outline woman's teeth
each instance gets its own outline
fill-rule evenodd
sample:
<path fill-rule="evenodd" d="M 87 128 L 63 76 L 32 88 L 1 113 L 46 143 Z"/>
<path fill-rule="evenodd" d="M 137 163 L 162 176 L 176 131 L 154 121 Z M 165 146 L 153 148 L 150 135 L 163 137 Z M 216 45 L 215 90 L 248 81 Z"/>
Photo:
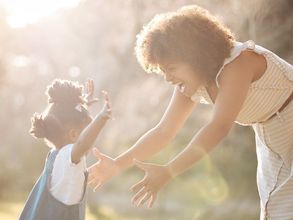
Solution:
<path fill-rule="evenodd" d="M 185 85 L 183 84 L 182 83 L 179 87 L 181 92 L 183 93 L 185 90 Z"/>
<path fill-rule="evenodd" d="M 186 87 L 184 83 L 180 82 L 176 83 L 171 82 L 172 85 L 178 86 L 179 90 L 182 92 L 184 92 Z"/>

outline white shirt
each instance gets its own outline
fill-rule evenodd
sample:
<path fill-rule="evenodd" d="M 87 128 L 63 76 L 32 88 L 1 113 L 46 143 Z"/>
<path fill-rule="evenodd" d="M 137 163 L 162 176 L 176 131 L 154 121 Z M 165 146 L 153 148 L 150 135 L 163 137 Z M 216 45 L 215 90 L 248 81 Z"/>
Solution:
<path fill-rule="evenodd" d="M 84 185 L 85 177 L 84 173 L 86 170 L 86 159 L 84 155 L 78 164 L 73 163 L 71 160 L 71 155 L 73 144 L 69 144 L 60 149 L 60 150 L 56 157 L 53 167 L 51 181 L 50 191 L 53 196 L 58 200 L 67 205 L 71 205 L 76 204 L 80 202 L 82 198 L 84 190 Z"/>

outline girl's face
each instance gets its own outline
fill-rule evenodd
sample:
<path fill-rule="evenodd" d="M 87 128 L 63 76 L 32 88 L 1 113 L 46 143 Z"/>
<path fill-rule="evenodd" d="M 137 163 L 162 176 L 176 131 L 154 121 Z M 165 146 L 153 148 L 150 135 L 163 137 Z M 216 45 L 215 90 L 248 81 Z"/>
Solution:
<path fill-rule="evenodd" d="M 199 78 L 190 65 L 186 63 L 178 62 L 173 62 L 166 65 L 165 64 L 165 68 L 161 68 L 166 81 L 173 85 L 174 85 L 178 86 L 181 92 L 188 97 L 191 97 L 196 91 L 200 84 L 200 82 Z"/>

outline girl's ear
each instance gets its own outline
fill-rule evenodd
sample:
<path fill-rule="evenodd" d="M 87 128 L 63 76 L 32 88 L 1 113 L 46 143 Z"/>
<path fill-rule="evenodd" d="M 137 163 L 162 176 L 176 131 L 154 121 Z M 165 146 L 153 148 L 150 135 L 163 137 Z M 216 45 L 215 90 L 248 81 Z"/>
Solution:
<path fill-rule="evenodd" d="M 78 129 L 70 129 L 68 133 L 69 139 L 73 142 L 75 142 L 79 136 L 80 134 L 80 133 Z"/>

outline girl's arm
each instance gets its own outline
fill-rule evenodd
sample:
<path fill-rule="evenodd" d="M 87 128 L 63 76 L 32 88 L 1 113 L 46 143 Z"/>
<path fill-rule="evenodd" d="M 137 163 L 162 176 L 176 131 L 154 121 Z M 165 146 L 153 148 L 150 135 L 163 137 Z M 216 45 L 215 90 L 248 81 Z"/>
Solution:
<path fill-rule="evenodd" d="M 251 62 L 248 61 L 246 52 L 242 57 L 237 59 L 232 64 L 227 66 L 222 74 L 219 90 L 214 108 L 214 113 L 212 118 L 209 123 L 205 126 L 194 136 L 192 140 L 184 150 L 166 165 L 162 166 L 144 163 L 137 161 L 136 164 L 139 168 L 145 171 L 145 177 L 139 182 L 132 187 L 133 191 L 138 192 L 133 198 L 133 203 L 137 202 L 139 206 L 143 204 L 147 201 L 149 201 L 149 207 L 151 207 L 156 198 L 157 193 L 171 178 L 176 176 L 190 168 L 195 163 L 208 153 L 211 150 L 226 136 L 234 122 L 247 96 L 248 90 L 253 78 L 254 73 L 251 67 Z"/>
<path fill-rule="evenodd" d="M 133 159 L 136 158 L 143 160 L 153 155 L 159 151 L 167 145 L 175 136 L 177 132 L 183 125 L 186 120 L 191 113 L 196 104 L 192 100 L 181 93 L 177 87 L 176 87 L 168 107 L 162 118 L 158 124 L 147 132 L 128 150 L 120 155 L 115 159 L 110 158 L 106 155 L 102 154 L 95 149 L 94 153 L 99 161 L 91 166 L 88 170 L 89 170 L 89 184 L 95 187 L 95 189 L 101 186 L 109 179 L 116 174 L 122 170 L 127 168 L 133 165 Z"/>
<path fill-rule="evenodd" d="M 79 162 L 81 157 L 93 146 L 95 140 L 107 121 L 111 116 L 111 109 L 108 96 L 106 92 L 103 92 L 105 102 L 104 106 L 102 110 L 91 122 L 81 133 L 76 142 L 73 146 L 71 156 L 72 162 L 77 163 Z"/>

